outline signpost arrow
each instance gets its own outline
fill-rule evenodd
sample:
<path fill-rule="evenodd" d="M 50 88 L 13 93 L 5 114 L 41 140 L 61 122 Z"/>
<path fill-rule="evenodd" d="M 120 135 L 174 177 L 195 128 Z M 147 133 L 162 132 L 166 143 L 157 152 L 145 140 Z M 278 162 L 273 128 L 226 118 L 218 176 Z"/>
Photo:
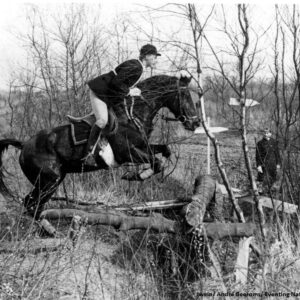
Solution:
<path fill-rule="evenodd" d="M 224 127 L 210 127 L 209 130 L 210 128 L 210 132 L 214 133 L 218 133 L 226 131 L 228 131 L 228 128 Z M 204 128 L 200 127 L 199 127 L 195 129 L 194 133 L 197 134 L 205 134 L 205 132 Z"/>
<path fill-rule="evenodd" d="M 251 107 L 261 104 L 257 101 L 252 99 L 246 99 L 245 104 L 246 107 Z M 239 106 L 240 105 L 240 101 L 238 99 L 234 98 L 230 98 L 229 101 L 229 105 L 235 106 Z"/>

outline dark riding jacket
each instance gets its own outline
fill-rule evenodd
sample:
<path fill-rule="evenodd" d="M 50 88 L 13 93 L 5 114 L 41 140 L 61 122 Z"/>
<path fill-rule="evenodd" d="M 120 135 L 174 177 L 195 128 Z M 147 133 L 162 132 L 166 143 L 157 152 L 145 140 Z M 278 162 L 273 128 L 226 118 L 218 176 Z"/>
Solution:
<path fill-rule="evenodd" d="M 260 166 L 270 168 L 276 168 L 276 165 L 280 165 L 281 162 L 280 155 L 278 147 L 278 144 L 275 139 L 271 138 L 268 140 L 264 138 L 258 142 L 256 146 L 256 162 L 257 166 Z"/>
<path fill-rule="evenodd" d="M 140 80 L 144 70 L 144 68 L 141 61 L 137 59 L 131 59 L 120 64 L 113 70 L 107 73 L 101 75 L 91 80 L 87 83 L 90 88 L 96 95 L 98 97 L 108 105 L 112 105 L 120 102 L 129 92 L 130 88 L 134 87 Z"/>

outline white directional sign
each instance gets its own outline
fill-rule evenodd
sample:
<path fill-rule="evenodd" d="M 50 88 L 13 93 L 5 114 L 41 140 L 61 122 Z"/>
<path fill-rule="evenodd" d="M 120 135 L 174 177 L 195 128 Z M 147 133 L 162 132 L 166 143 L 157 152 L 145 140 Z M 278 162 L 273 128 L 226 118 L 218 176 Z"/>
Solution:
<path fill-rule="evenodd" d="M 222 127 L 209 127 L 210 132 L 213 133 L 218 133 L 223 132 L 228 130 L 228 128 Z M 197 134 L 205 134 L 205 131 L 203 127 L 199 127 L 195 129 L 194 133 Z"/>
<path fill-rule="evenodd" d="M 246 107 L 251 107 L 261 104 L 257 101 L 252 99 L 246 99 L 245 104 Z M 234 98 L 230 98 L 229 101 L 229 105 L 235 106 L 239 106 L 240 105 L 240 101 L 238 99 Z"/>

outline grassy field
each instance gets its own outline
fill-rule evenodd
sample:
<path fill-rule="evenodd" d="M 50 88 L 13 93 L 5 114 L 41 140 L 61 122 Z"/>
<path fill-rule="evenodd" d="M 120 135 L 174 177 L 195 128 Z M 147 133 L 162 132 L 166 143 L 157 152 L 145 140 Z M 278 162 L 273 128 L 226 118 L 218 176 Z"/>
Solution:
<path fill-rule="evenodd" d="M 218 254 L 223 273 L 221 278 L 213 274 L 210 261 L 203 261 L 201 275 L 196 281 L 183 276 L 174 278 L 166 276 L 166 266 L 157 258 L 158 250 L 153 246 L 162 243 L 169 243 L 171 251 L 178 253 L 182 237 L 169 237 L 163 234 L 157 235 L 147 232 L 136 231 L 125 233 L 116 231 L 109 227 L 101 226 L 84 228 L 74 248 L 68 237 L 69 224 L 62 222 L 55 224 L 61 233 L 60 246 L 51 249 L 51 245 L 57 245 L 58 239 L 49 239 L 40 237 L 36 226 L 31 219 L 22 214 L 20 202 L 0 198 L 1 220 L 1 250 L 6 245 L 19 245 L 9 251 L 0 251 L 0 299 L 144 299 L 226 299 L 222 296 L 213 298 L 207 295 L 202 297 L 202 293 L 226 292 L 230 293 L 243 292 L 297 292 L 299 285 L 299 266 L 300 251 L 298 240 L 292 233 L 290 219 L 284 218 L 281 226 L 283 240 L 276 240 L 276 229 L 274 223 L 269 223 L 268 250 L 267 261 L 263 270 L 260 260 L 252 254 L 250 267 L 249 284 L 243 287 L 235 285 L 233 276 L 234 264 L 237 253 L 238 241 L 229 239 L 212 244 Z M 162 175 L 158 175 L 142 183 L 125 182 L 118 179 L 124 170 L 102 171 L 88 174 L 68 175 L 65 181 L 68 196 L 77 199 L 87 201 L 97 200 L 109 205 L 115 205 L 157 200 L 172 199 L 191 194 L 194 181 L 197 175 L 206 173 L 206 137 L 179 135 L 175 139 L 185 139 L 179 144 L 171 144 L 172 152 L 172 162 Z M 246 188 L 247 184 L 242 152 L 239 139 L 233 135 L 224 134 L 220 136 L 222 156 L 231 184 L 236 187 Z M 21 197 L 31 188 L 17 166 L 16 153 L 10 150 L 3 158 L 11 174 L 9 184 Z M 49 250 L 37 253 L 31 253 L 33 243 L 38 243 L 48 243 Z M 212 151 L 212 174 L 219 178 Z M 254 157 L 254 136 L 250 136 L 251 156 Z M 48 207 L 63 207 L 63 203 L 51 202 Z M 58 195 L 64 195 L 63 188 L 59 187 Z M 275 294 L 267 299 L 280 299 Z M 196 267 L 191 263 L 187 268 L 191 270 Z M 234 296 L 229 299 L 241 299 Z M 262 299 L 258 296 L 250 299 Z"/>

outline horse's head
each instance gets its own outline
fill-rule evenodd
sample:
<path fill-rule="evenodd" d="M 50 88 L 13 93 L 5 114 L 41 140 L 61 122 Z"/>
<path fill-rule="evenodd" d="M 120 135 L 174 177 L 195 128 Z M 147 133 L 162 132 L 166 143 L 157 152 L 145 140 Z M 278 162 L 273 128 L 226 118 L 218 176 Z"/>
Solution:
<path fill-rule="evenodd" d="M 191 77 L 186 75 L 188 73 L 180 73 L 180 76 L 176 77 L 175 76 L 159 75 L 151 77 L 141 82 L 138 86 L 142 91 L 143 97 L 150 107 L 154 103 L 153 111 L 148 114 L 153 117 L 158 110 L 162 107 L 167 107 L 175 116 L 176 120 L 180 121 L 184 125 L 185 129 L 193 131 L 200 126 L 200 122 L 195 105 L 192 99 L 189 88 Z"/>
<path fill-rule="evenodd" d="M 196 106 L 192 99 L 189 88 L 189 85 L 191 81 L 191 77 L 184 74 L 185 75 L 180 74 L 178 78 L 176 78 L 176 85 L 175 92 L 172 97 L 170 97 L 166 103 L 166 105 L 169 109 L 175 116 L 184 126 L 186 130 L 194 131 L 198 127 L 200 126 L 200 120 L 197 114 Z"/>

